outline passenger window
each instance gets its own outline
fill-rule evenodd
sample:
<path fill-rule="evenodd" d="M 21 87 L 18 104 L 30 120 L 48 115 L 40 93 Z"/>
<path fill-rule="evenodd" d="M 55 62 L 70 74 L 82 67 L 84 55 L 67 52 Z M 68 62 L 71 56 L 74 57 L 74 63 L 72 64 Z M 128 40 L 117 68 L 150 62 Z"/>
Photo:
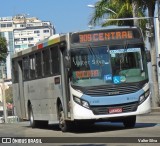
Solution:
<path fill-rule="evenodd" d="M 30 64 L 30 78 L 33 79 L 35 78 L 35 58 L 34 54 L 29 56 Z"/>
<path fill-rule="evenodd" d="M 58 46 L 54 46 L 56 47 L 53 47 L 49 50 L 51 50 L 51 61 L 52 63 L 51 62 L 52 69 L 52 73 L 55 75 L 60 74 L 60 59 Z"/>
<path fill-rule="evenodd" d="M 38 78 L 42 77 L 42 70 L 41 57 L 41 52 L 39 52 L 35 54 L 36 58 L 36 77 Z"/>
<path fill-rule="evenodd" d="M 29 58 L 28 57 L 24 57 L 23 60 L 23 76 L 24 80 L 28 80 L 29 78 Z"/>
<path fill-rule="evenodd" d="M 12 61 L 12 64 L 13 68 L 12 73 L 13 83 L 17 83 L 18 81 L 18 75 L 19 77 L 18 72 L 18 62 L 16 61 Z"/>
<path fill-rule="evenodd" d="M 50 50 L 48 49 L 43 51 L 42 50 L 43 58 L 43 70 L 44 76 L 46 76 L 50 75 L 51 71 L 50 70 Z"/>

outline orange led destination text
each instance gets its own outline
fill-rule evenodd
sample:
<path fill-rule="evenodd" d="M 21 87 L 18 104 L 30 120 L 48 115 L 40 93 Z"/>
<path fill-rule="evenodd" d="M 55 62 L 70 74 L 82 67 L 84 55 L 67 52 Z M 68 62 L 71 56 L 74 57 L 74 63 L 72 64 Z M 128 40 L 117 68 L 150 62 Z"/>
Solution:
<path fill-rule="evenodd" d="M 116 32 L 103 32 L 99 33 L 87 34 L 80 34 L 79 37 L 80 43 L 87 42 L 103 41 L 109 40 L 124 39 L 132 39 L 133 37 L 133 35 L 132 31 L 118 31 Z"/>
<path fill-rule="evenodd" d="M 86 71 L 76 71 L 76 78 L 84 78 L 97 77 L 99 76 L 99 71 L 97 70 L 90 70 Z"/>

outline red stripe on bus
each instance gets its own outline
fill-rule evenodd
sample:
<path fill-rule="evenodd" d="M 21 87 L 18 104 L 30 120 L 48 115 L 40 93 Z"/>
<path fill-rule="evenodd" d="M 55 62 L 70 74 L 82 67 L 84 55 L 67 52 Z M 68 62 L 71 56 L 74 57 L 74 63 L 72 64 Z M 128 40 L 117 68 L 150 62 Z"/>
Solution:
<path fill-rule="evenodd" d="M 39 44 L 38 46 L 38 50 L 39 49 L 43 48 L 43 44 Z"/>

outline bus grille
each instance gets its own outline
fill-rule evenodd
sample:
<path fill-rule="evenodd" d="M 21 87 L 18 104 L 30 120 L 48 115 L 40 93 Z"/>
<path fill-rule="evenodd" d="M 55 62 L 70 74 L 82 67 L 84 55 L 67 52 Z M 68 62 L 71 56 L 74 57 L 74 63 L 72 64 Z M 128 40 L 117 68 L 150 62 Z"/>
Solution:
<path fill-rule="evenodd" d="M 90 107 L 94 114 L 96 115 L 100 115 L 109 114 L 109 109 L 114 108 L 122 108 L 122 113 L 131 112 L 132 112 L 136 111 L 138 106 L 138 102 L 133 102 L 133 103 L 117 105 L 103 106 L 92 106 Z"/>
<path fill-rule="evenodd" d="M 129 84 L 127 85 L 120 85 L 106 86 L 96 87 L 88 88 L 85 92 L 84 94 L 92 96 L 112 96 L 119 95 L 128 94 L 136 92 L 142 88 L 143 87 L 137 84 L 133 84 L 129 85 Z"/>

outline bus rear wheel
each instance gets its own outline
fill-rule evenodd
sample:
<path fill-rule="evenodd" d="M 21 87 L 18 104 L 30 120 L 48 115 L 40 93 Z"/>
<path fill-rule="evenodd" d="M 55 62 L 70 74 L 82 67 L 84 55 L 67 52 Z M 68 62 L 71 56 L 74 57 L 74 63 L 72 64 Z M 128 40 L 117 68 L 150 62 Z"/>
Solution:
<path fill-rule="evenodd" d="M 48 125 L 48 121 L 44 121 L 43 119 L 43 121 L 39 120 L 35 120 L 34 117 L 32 108 L 30 105 L 29 110 L 29 114 L 30 126 L 33 128 L 38 128 L 38 127 L 42 128 L 46 128 Z"/>
<path fill-rule="evenodd" d="M 29 114 L 30 126 L 33 128 L 37 127 L 36 126 L 36 121 L 34 119 L 33 111 L 31 105 L 29 107 Z"/>
<path fill-rule="evenodd" d="M 136 116 L 129 116 L 131 117 L 126 117 L 123 121 L 123 126 L 124 124 L 125 128 L 134 128 L 136 123 Z"/>
<path fill-rule="evenodd" d="M 59 128 L 60 128 L 62 132 L 67 132 L 69 129 L 70 125 L 69 121 L 66 121 L 65 118 L 63 109 L 61 103 L 58 108 L 58 114 L 59 124 Z"/>

